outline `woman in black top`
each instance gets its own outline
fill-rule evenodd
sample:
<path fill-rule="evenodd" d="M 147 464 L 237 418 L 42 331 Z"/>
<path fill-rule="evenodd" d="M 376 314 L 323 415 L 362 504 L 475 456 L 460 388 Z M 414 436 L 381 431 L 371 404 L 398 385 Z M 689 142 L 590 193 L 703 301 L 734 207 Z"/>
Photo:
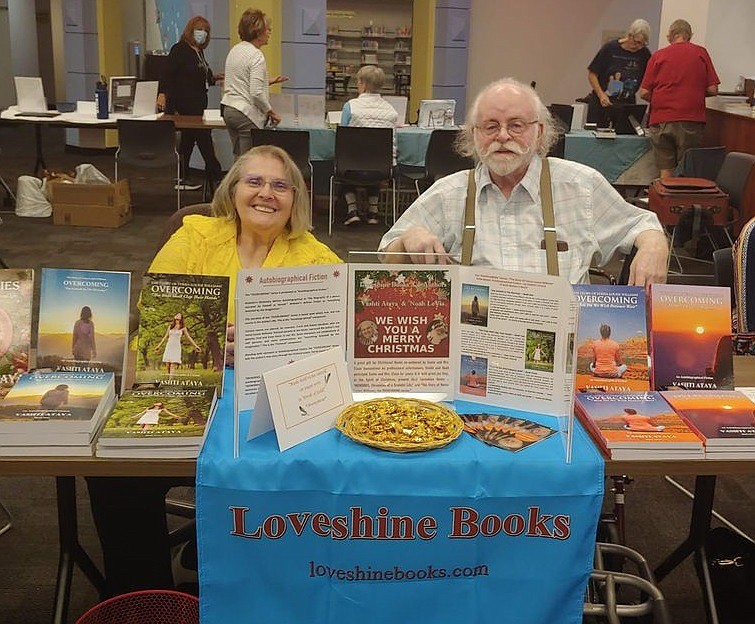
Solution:
<path fill-rule="evenodd" d="M 187 22 L 180 40 L 172 47 L 168 56 L 166 67 L 161 78 L 157 104 L 159 109 L 169 114 L 194 115 L 201 116 L 208 103 L 207 88 L 224 77 L 213 73 L 203 53 L 210 41 L 210 24 L 204 17 L 194 16 Z M 198 129 L 183 129 L 180 142 L 182 190 L 196 190 L 201 186 L 189 184 L 185 179 L 188 172 L 191 155 L 195 142 L 205 162 L 206 171 L 211 182 L 218 182 L 221 177 L 221 166 L 215 155 L 210 130 Z"/>

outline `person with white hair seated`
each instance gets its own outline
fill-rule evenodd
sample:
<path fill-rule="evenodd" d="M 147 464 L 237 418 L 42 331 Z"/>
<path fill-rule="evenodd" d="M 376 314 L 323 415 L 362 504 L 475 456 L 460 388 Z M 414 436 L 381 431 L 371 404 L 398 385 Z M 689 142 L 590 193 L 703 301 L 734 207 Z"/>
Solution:
<path fill-rule="evenodd" d="M 505 78 L 489 84 L 476 96 L 459 137 L 458 151 L 476 160 L 475 170 L 456 172 L 437 181 L 404 212 L 380 242 L 380 252 L 408 253 L 413 262 L 459 262 L 514 271 L 560 274 L 574 283 L 588 282 L 589 268 L 594 260 L 601 267 L 617 252 L 627 254 L 636 246 L 636 254 L 630 266 L 629 283 L 642 286 L 665 281 L 668 258 L 666 237 L 655 213 L 628 204 L 600 173 L 580 163 L 545 156 L 557 137 L 553 119 L 534 89 L 514 79 Z"/>

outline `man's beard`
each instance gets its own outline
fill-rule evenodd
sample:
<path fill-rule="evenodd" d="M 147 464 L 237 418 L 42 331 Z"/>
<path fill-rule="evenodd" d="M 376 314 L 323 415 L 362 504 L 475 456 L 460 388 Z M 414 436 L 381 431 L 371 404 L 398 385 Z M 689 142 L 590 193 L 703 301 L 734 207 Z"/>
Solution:
<path fill-rule="evenodd" d="M 505 143 L 494 141 L 484 150 L 480 152 L 480 159 L 491 171 L 500 176 L 506 176 L 511 174 L 530 162 L 534 156 L 533 145 L 523 146 L 512 140 L 510 140 Z M 515 156 L 507 155 L 503 157 L 499 157 L 496 153 L 501 148 L 507 149 L 517 155 Z"/>

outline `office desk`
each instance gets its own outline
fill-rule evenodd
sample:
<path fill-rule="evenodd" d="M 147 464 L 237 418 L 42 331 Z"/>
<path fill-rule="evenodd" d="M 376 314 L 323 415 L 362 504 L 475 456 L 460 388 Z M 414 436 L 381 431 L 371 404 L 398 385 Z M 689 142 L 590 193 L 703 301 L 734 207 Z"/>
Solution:
<path fill-rule="evenodd" d="M 591 131 L 572 131 L 565 135 L 565 145 L 564 158 L 587 165 L 599 171 L 613 184 L 619 186 L 647 186 L 659 175 L 653 159 L 650 141 L 648 137 L 632 135 L 619 135 L 612 139 L 597 139 Z"/>

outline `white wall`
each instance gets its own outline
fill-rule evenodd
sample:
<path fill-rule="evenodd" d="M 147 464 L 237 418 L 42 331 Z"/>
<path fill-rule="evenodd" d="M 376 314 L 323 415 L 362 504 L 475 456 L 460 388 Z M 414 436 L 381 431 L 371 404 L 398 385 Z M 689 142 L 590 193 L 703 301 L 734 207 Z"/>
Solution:
<path fill-rule="evenodd" d="M 666 34 L 671 23 L 677 19 L 684 19 L 690 23 L 693 33 L 693 42 L 706 46 L 706 40 L 710 0 L 664 0 L 661 15 L 661 29 L 659 33 L 659 48 L 667 45 Z"/>
<path fill-rule="evenodd" d="M 704 46 L 708 49 L 721 82 L 720 91 L 732 91 L 736 87 L 739 75 L 755 77 L 755 0 L 710 0 L 710 12 L 707 19 L 707 32 Z M 702 43 L 695 35 L 693 42 Z"/>
<path fill-rule="evenodd" d="M 37 43 L 36 9 L 35 3 L 28 0 L 8 0 L 8 11 L 10 31 L 10 43 L 12 51 L 12 67 L 14 75 L 23 76 L 39 76 L 39 63 Z"/>
<path fill-rule="evenodd" d="M 555 102 L 569 103 L 591 91 L 587 79 L 587 67 L 599 48 L 605 31 L 625 31 L 633 20 L 640 17 L 647 19 L 654 31 L 658 29 L 661 5 L 660 0 L 571 0 L 565 2 L 550 0 L 472 0 L 470 32 L 469 76 L 467 95 L 468 104 L 479 89 L 497 78 L 511 76 L 527 83 L 535 80 L 539 93 L 546 104 Z"/>

